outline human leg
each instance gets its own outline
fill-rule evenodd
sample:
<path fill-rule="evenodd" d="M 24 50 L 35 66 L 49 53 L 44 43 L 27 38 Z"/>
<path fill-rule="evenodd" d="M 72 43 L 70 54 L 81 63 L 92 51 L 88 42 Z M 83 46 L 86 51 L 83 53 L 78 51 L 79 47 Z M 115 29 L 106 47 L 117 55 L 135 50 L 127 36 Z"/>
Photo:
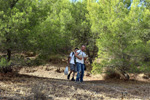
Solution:
<path fill-rule="evenodd" d="M 84 72 L 84 64 L 81 64 L 81 71 L 80 82 L 83 82 Z"/>
<path fill-rule="evenodd" d="M 72 64 L 70 64 L 70 72 L 67 77 L 68 81 L 70 78 L 71 73 L 72 74 L 74 67 L 74 65 Z"/>
<path fill-rule="evenodd" d="M 77 63 L 77 74 L 76 81 L 79 81 L 81 73 L 81 64 L 79 63 Z"/>

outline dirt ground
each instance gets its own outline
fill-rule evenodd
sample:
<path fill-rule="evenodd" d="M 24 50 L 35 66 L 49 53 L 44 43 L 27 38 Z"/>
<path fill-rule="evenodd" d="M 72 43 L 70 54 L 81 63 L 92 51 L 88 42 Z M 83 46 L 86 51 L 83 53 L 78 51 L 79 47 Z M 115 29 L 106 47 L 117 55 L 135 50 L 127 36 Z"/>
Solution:
<path fill-rule="evenodd" d="M 127 81 L 119 80 L 104 80 L 102 76 L 103 75 L 92 75 L 88 73 L 90 72 L 85 72 L 84 82 L 82 83 L 78 83 L 70 81 L 65 78 L 68 77 L 64 75 L 64 70 L 65 66 L 63 65 L 48 64 L 44 66 L 34 67 L 30 67 L 22 68 L 19 73 L 20 74 L 8 74 L 3 77 L 3 75 L 0 75 L 0 100 L 150 100 L 150 79 L 145 81 L 141 80 L 134 81 L 134 80 Z M 58 66 L 60 66 L 60 71 L 56 71 Z"/>

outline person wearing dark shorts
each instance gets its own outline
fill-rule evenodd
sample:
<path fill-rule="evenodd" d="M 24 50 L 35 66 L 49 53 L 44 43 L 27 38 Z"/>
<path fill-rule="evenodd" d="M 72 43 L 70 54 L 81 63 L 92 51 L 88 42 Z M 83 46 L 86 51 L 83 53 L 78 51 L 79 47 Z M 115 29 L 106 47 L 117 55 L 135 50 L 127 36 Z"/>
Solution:
<path fill-rule="evenodd" d="M 74 56 L 76 52 L 78 49 L 79 48 L 75 48 L 74 51 L 75 52 L 71 52 L 69 57 L 68 62 L 70 65 L 70 72 L 67 77 L 68 81 L 70 79 L 70 75 L 73 73 L 71 81 L 75 81 L 74 77 L 76 72 L 77 72 L 76 59 L 76 57 Z"/>
<path fill-rule="evenodd" d="M 73 72 L 77 72 L 77 69 L 76 64 L 71 64 L 70 62 L 70 70 L 75 71 Z"/>

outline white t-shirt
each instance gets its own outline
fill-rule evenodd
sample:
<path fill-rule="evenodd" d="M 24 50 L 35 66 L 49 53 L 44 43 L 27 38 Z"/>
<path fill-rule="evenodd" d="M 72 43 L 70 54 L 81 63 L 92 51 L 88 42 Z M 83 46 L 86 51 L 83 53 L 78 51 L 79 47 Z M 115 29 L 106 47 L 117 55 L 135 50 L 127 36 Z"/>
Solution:
<path fill-rule="evenodd" d="M 70 59 L 70 64 L 75 64 L 74 59 L 75 52 L 74 55 L 72 51 L 70 54 L 71 60 Z"/>
<path fill-rule="evenodd" d="M 76 51 L 80 54 L 77 54 L 82 56 L 82 59 L 83 60 L 81 60 L 76 57 L 76 62 L 83 64 L 84 64 L 84 58 L 83 57 L 87 56 L 86 55 L 85 52 L 84 52 L 80 50 Z"/>

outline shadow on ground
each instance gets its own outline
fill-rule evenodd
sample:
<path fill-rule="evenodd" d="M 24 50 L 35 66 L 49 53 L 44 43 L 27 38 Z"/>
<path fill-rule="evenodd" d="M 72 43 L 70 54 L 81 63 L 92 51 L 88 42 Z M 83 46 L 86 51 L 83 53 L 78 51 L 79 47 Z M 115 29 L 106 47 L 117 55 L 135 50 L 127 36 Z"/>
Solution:
<path fill-rule="evenodd" d="M 56 99 L 60 100 L 71 99 L 83 100 L 87 99 L 92 100 L 111 100 L 109 99 L 114 100 L 118 99 L 123 98 L 129 99 L 130 98 L 137 98 L 141 99 L 144 98 L 148 99 L 149 98 L 150 88 L 149 82 L 131 81 L 111 80 L 104 80 L 90 81 L 86 81 L 82 83 L 78 83 L 62 79 L 46 78 L 41 77 L 17 74 L 15 75 L 10 75 L 3 77 L 0 81 L 0 98 L 4 100 L 17 100 L 21 99 L 28 100 L 37 100 L 37 98 L 40 100 L 51 100 Z M 127 93 L 124 95 L 122 94 Z"/>

